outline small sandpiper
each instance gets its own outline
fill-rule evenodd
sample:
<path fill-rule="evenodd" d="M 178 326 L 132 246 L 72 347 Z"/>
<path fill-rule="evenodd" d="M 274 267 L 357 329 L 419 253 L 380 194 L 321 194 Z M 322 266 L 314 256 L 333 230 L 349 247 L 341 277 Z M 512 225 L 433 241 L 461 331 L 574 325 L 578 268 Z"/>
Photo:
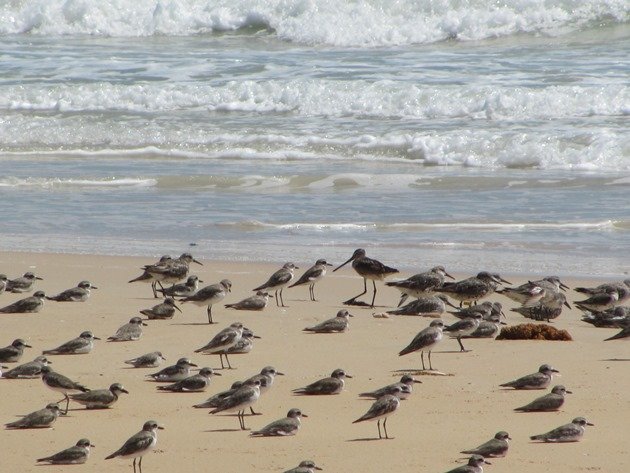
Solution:
<path fill-rule="evenodd" d="M 455 299 L 460 301 L 460 308 L 465 303 L 472 304 L 485 297 L 487 297 L 494 293 L 499 284 L 510 283 L 499 275 L 491 272 L 483 271 L 478 273 L 475 277 L 468 278 L 457 282 L 446 282 L 437 290 Z"/>
<path fill-rule="evenodd" d="M 154 381 L 163 382 L 175 382 L 187 378 L 190 374 L 190 367 L 198 367 L 189 358 L 183 357 L 178 360 L 175 365 L 168 366 L 155 373 L 149 374 L 146 376 L 153 378 Z"/>
<path fill-rule="evenodd" d="M 166 360 L 166 359 L 160 351 L 154 351 L 129 360 L 124 361 L 124 363 L 132 365 L 135 368 L 152 368 L 160 366 L 162 362 Z"/>
<path fill-rule="evenodd" d="M 290 288 L 301 285 L 308 284 L 309 286 L 309 296 L 311 301 L 316 301 L 314 291 L 315 284 L 321 280 L 327 274 L 327 266 L 333 266 L 324 259 L 318 259 L 315 264 L 315 265 L 306 270 L 304 274 L 293 284 L 288 287 Z"/>
<path fill-rule="evenodd" d="M 222 375 L 219 373 L 215 373 L 213 369 L 208 367 L 203 367 L 197 374 L 193 375 L 169 385 L 162 386 L 158 386 L 157 389 L 160 390 L 174 392 L 202 392 L 206 390 L 210 383 L 211 377 L 215 375 L 220 376 Z"/>
<path fill-rule="evenodd" d="M 235 322 L 228 327 L 222 330 L 217 334 L 205 345 L 194 352 L 196 353 L 219 354 L 222 367 L 224 370 L 223 357 L 224 355 L 229 369 L 232 369 L 226 350 L 235 345 L 242 337 L 244 329 L 243 324 L 239 322 Z"/>
<path fill-rule="evenodd" d="M 134 473 L 136 472 L 136 459 L 140 458 L 138 465 L 140 473 L 142 473 L 142 459 L 145 454 L 154 449 L 157 442 L 157 430 L 165 429 L 155 421 L 151 420 L 144 423 L 142 430 L 131 437 L 124 443 L 122 447 L 104 459 L 109 459 L 119 457 L 126 459 L 133 458 L 133 465 Z"/>
<path fill-rule="evenodd" d="M 32 291 L 36 280 L 43 280 L 42 278 L 37 276 L 31 272 L 26 272 L 23 276 L 12 280 L 8 280 L 5 285 L 5 289 L 7 292 L 18 293 L 23 293 Z"/>
<path fill-rule="evenodd" d="M 267 290 L 269 292 L 275 291 L 275 295 L 277 306 L 285 307 L 282 296 L 283 288 L 289 284 L 294 279 L 294 269 L 300 269 L 291 262 L 286 262 L 283 267 L 271 275 L 269 279 L 263 284 L 253 289 L 255 291 Z"/>
<path fill-rule="evenodd" d="M 305 460 L 300 462 L 300 464 L 296 467 L 286 471 L 283 473 L 314 473 L 314 471 L 320 471 L 323 469 L 317 466 L 315 462 L 311 460 Z"/>
<path fill-rule="evenodd" d="M 259 311 L 263 310 L 267 306 L 270 295 L 269 293 L 262 291 L 257 291 L 257 293 L 253 296 L 248 297 L 238 302 L 230 304 L 225 304 L 225 308 L 230 308 L 238 310 Z"/>
<path fill-rule="evenodd" d="M 339 310 L 334 318 L 328 319 L 314 326 L 305 328 L 302 330 L 315 333 L 339 333 L 347 331 L 349 327 L 349 317 L 354 317 L 345 309 Z"/>
<path fill-rule="evenodd" d="M 21 299 L 0 309 L 0 313 L 36 313 L 40 312 L 44 305 L 44 301 L 46 297 L 44 291 L 36 291 L 32 296 Z"/>
<path fill-rule="evenodd" d="M 473 449 L 462 451 L 459 453 L 480 455 L 486 458 L 491 457 L 505 457 L 509 448 L 509 444 L 508 440 L 512 439 L 506 431 L 498 431 L 493 438 Z"/>
<path fill-rule="evenodd" d="M 98 289 L 97 287 L 92 285 L 89 281 L 85 280 L 84 281 L 80 281 L 76 287 L 65 290 L 59 294 L 49 297 L 45 297 L 49 300 L 60 302 L 84 302 L 90 297 L 91 293 L 90 289 Z"/>
<path fill-rule="evenodd" d="M 128 323 L 120 327 L 114 335 L 111 336 L 106 340 L 115 342 L 132 341 L 136 341 L 140 339 L 142 335 L 142 326 L 148 325 L 139 317 L 132 317 Z"/>
<path fill-rule="evenodd" d="M 343 389 L 345 384 L 344 379 L 353 377 L 349 375 L 342 369 L 335 369 L 329 377 L 321 379 L 304 387 L 292 390 L 293 394 L 304 395 L 330 395 L 339 394 Z"/>
<path fill-rule="evenodd" d="M 479 313 L 475 313 L 464 319 L 459 320 L 451 325 L 447 326 L 443 329 L 444 332 L 448 332 L 452 338 L 456 338 L 460 346 L 460 351 L 462 352 L 471 351 L 465 349 L 461 341 L 462 337 L 472 334 L 479 326 L 482 317 Z"/>
<path fill-rule="evenodd" d="M 402 293 L 398 305 L 399 308 L 410 295 L 418 299 L 424 296 L 426 296 L 440 288 L 443 284 L 446 278 L 455 279 L 449 274 L 448 274 L 443 266 L 436 266 L 425 272 L 416 274 L 404 280 L 391 282 L 387 282 L 385 285 L 396 288 Z"/>
<path fill-rule="evenodd" d="M 105 409 L 111 407 L 119 398 L 120 394 L 124 393 L 128 394 L 129 392 L 119 383 L 112 383 L 108 389 L 92 390 L 88 392 L 75 394 L 70 395 L 71 400 L 83 405 L 88 409 Z"/>
<path fill-rule="evenodd" d="M 57 403 L 49 403 L 45 408 L 28 414 L 16 421 L 4 425 L 8 429 L 20 429 L 43 428 L 51 427 L 61 413 Z"/>
<path fill-rule="evenodd" d="M 213 325 L 212 310 L 212 305 L 219 302 L 224 299 L 231 290 L 232 284 L 230 280 L 225 279 L 216 284 L 207 286 L 201 289 L 194 294 L 179 301 L 183 303 L 190 302 L 201 307 L 206 306 L 207 308 L 208 323 Z"/>
<path fill-rule="evenodd" d="M 260 380 L 252 380 L 245 383 L 232 394 L 222 399 L 217 407 L 210 412 L 210 414 L 214 414 L 222 412 L 237 412 L 237 416 L 239 421 L 240 430 L 247 430 L 244 420 L 244 412 L 246 408 L 251 406 L 260 398 Z"/>
<path fill-rule="evenodd" d="M 585 430 L 585 426 L 593 426 L 594 424 L 590 423 L 583 417 L 577 417 L 572 420 L 572 422 L 556 428 L 546 433 L 532 436 L 530 436 L 530 440 L 540 440 L 544 442 L 575 442 L 581 439 Z"/>
<path fill-rule="evenodd" d="M 66 406 L 64 414 L 67 414 L 70 400 L 69 395 L 78 391 L 83 392 L 88 392 L 91 390 L 59 373 L 55 372 L 48 366 L 43 366 L 41 369 L 42 380 L 45 386 L 54 391 L 62 393 L 66 402 Z"/>
<path fill-rule="evenodd" d="M 543 396 L 539 397 L 528 404 L 514 409 L 515 411 L 530 412 L 543 412 L 556 411 L 560 409 L 564 403 L 566 394 L 572 394 L 572 392 L 567 390 L 563 385 L 557 385 L 552 388 L 550 393 Z"/>
<path fill-rule="evenodd" d="M 75 445 L 47 457 L 40 458 L 35 461 L 40 462 L 46 462 L 53 465 L 60 465 L 83 464 L 88 460 L 90 453 L 90 448 L 95 446 L 86 438 L 81 438 Z"/>
<path fill-rule="evenodd" d="M 445 295 L 439 294 L 431 296 L 423 296 L 403 306 L 393 310 L 387 311 L 388 314 L 399 315 L 406 315 L 430 317 L 440 317 L 446 310 L 446 306 L 456 308 L 448 299 Z"/>
<path fill-rule="evenodd" d="M 40 355 L 30 362 L 25 363 L 5 372 L 3 372 L 2 377 L 10 379 L 30 379 L 39 378 L 41 375 L 41 368 L 51 363 L 45 356 Z"/>
<path fill-rule="evenodd" d="M 192 275 L 187 278 L 186 282 L 177 284 L 163 289 L 158 289 L 157 292 L 161 292 L 164 296 L 171 297 L 188 297 L 196 293 L 198 289 L 199 283 L 204 281 L 199 279 L 199 277 L 195 275 Z"/>
<path fill-rule="evenodd" d="M 0 349 L 0 363 L 11 363 L 18 362 L 21 358 L 23 354 L 25 348 L 33 348 L 27 344 L 25 340 L 20 338 L 17 338 L 9 345 Z"/>
<path fill-rule="evenodd" d="M 165 320 L 172 319 L 175 313 L 175 309 L 181 313 L 181 309 L 176 305 L 175 300 L 171 297 L 166 297 L 162 303 L 155 305 L 151 308 L 138 311 L 143 315 L 146 315 L 149 320 Z"/>
<path fill-rule="evenodd" d="M 275 421 L 256 431 L 251 432 L 251 436 L 267 437 L 278 436 L 288 436 L 295 435 L 301 427 L 301 417 L 308 417 L 306 414 L 302 413 L 300 409 L 292 408 L 288 412 L 286 417 Z"/>
<path fill-rule="evenodd" d="M 548 364 L 544 364 L 539 367 L 538 372 L 527 375 L 510 382 L 499 385 L 502 387 L 508 387 L 516 389 L 532 390 L 535 389 L 544 389 L 548 387 L 555 373 L 559 373 L 560 372 Z"/>
<path fill-rule="evenodd" d="M 394 390 L 395 394 L 387 394 L 381 397 L 372 404 L 367 413 L 352 422 L 357 423 L 370 420 L 376 420 L 379 434 L 379 439 L 383 439 L 380 427 L 381 420 L 383 420 L 383 427 L 386 439 L 389 439 L 388 433 L 386 427 L 387 418 L 394 413 L 399 408 L 400 402 L 399 394 L 403 392 L 404 388 L 408 388 L 405 384 L 404 387 L 398 387 Z"/>
<path fill-rule="evenodd" d="M 428 358 L 430 367 L 429 370 L 433 370 L 431 363 L 431 350 L 443 339 L 443 332 L 444 324 L 442 320 L 436 319 L 431 322 L 429 326 L 418 333 L 414 338 L 409 345 L 399 352 L 399 357 L 416 351 L 421 351 L 422 369 L 425 370 L 424 357 L 423 359 L 424 351 L 428 351 Z"/>
<path fill-rule="evenodd" d="M 358 396 L 363 397 L 377 399 L 387 394 L 394 394 L 398 393 L 398 397 L 402 400 L 407 399 L 413 391 L 413 384 L 422 384 L 422 381 L 414 379 L 411 375 L 403 375 L 399 382 L 391 384 L 374 391 L 361 393 Z M 401 387 L 404 383 L 408 388 L 409 392 L 398 392 L 398 388 L 402 389 Z"/>
<path fill-rule="evenodd" d="M 483 464 L 491 464 L 490 462 L 486 461 L 484 457 L 480 455 L 472 455 L 468 460 L 467 464 L 448 471 L 447 473 L 483 473 Z"/>
<path fill-rule="evenodd" d="M 42 353 L 45 355 L 85 354 L 87 354 L 91 352 L 94 346 L 94 340 L 100 340 L 100 338 L 94 336 L 91 331 L 84 331 L 77 337 L 53 349 L 43 351 Z"/>

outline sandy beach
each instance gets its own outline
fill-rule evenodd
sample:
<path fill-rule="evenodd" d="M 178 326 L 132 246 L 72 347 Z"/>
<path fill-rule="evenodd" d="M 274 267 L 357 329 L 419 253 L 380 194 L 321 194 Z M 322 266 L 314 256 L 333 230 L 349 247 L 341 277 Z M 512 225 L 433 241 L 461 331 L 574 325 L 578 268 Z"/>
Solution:
<path fill-rule="evenodd" d="M 0 314 L 1 347 L 21 336 L 34 348 L 26 349 L 21 364 L 89 329 L 101 339 L 89 355 L 51 356 L 53 369 L 95 390 L 119 381 L 128 390 L 110 410 L 87 410 L 71 401 L 69 415 L 59 418 L 50 430 L 1 431 L 3 471 L 39 471 L 35 460 L 74 445 L 79 438 L 88 437 L 96 446 L 83 470 L 106 472 L 131 472 L 131 460 L 103 460 L 151 418 L 162 424 L 156 451 L 145 456 L 142 469 L 147 473 L 179 471 L 280 472 L 296 466 L 301 460 L 312 459 L 327 472 L 442 472 L 463 464 L 461 450 L 473 448 L 505 429 L 514 438 L 506 458 L 493 459 L 485 471 L 493 473 L 571 472 L 582 471 L 622 472 L 630 466 L 630 452 L 627 441 L 630 382 L 630 344 L 624 341 L 603 342 L 617 329 L 598 329 L 580 321 L 581 311 L 566 309 L 552 325 L 570 332 L 573 342 L 469 340 L 465 344 L 473 351 L 461 354 L 456 340 L 445 338 L 431 356 L 433 365 L 447 376 L 422 376 L 412 395 L 387 422 L 391 440 L 379 440 L 375 423 L 351 423 L 365 413 L 372 402 L 358 398 L 358 394 L 397 381 L 403 373 L 421 368 L 419 352 L 401 358 L 397 354 L 431 319 L 419 317 L 374 318 L 371 314 L 395 307 L 400 293 L 377 282 L 376 308 L 351 307 L 350 331 L 339 334 L 307 334 L 301 329 L 334 316 L 345 300 L 361 291 L 363 283 L 349 265 L 327 277 L 314 288 L 318 302 L 309 301 L 307 285 L 284 290 L 285 308 L 278 308 L 272 299 L 263 313 L 224 309 L 223 304 L 241 300 L 285 262 L 274 265 L 202 260 L 204 266 L 191 265 L 191 271 L 209 285 L 228 277 L 233 283 L 232 292 L 212 310 L 216 324 L 208 326 L 205 309 L 185 303 L 172 320 L 148 321 L 140 341 L 113 343 L 105 340 L 139 311 L 157 304 L 148 284 L 126 282 L 142 273 L 140 268 L 155 261 L 149 258 L 27 253 L 1 253 L 0 270 L 12 279 L 30 270 L 44 279 L 35 286 L 52 296 L 86 278 L 99 288 L 84 304 L 47 301 L 40 314 Z M 221 368 L 218 357 L 193 353 L 222 329 L 238 320 L 261 337 L 250 354 L 230 357 L 234 370 L 222 370 L 205 393 L 161 393 L 146 376 L 157 369 L 132 369 L 122 361 L 159 349 L 164 354 L 168 365 L 185 355 L 201 367 Z M 284 415 L 295 406 L 308 415 L 296 436 L 283 438 L 253 438 L 239 428 L 235 415 L 208 415 L 209 409 L 193 409 L 192 405 L 269 365 L 284 373 L 254 407 L 263 415 L 245 417 L 246 425 L 255 430 Z M 507 391 L 498 385 L 535 371 L 542 363 L 550 363 L 562 373 L 552 384 L 564 384 L 571 392 L 559 413 L 518 413 L 512 410 L 549 391 Z M 5 424 L 61 398 L 37 380 L 1 380 L 0 420 Z M 564 444 L 531 443 L 528 436 L 545 432 L 582 415 L 592 423 L 581 442 Z M 352 375 L 340 395 L 316 397 L 292 395 L 291 390 L 327 376 L 338 367 Z M 510 325 L 528 321 L 510 310 L 516 304 L 499 294 L 488 299 L 502 303 Z M 502 275 L 516 285 L 547 274 Z M 567 286 L 594 285 L 602 282 L 561 278 Z M 0 293 L 0 307 L 25 296 Z M 299 276 L 313 261 L 296 261 Z M 580 294 L 568 291 L 569 302 L 585 298 Z M 46 471 L 69 471 L 67 466 L 49 466 Z M 397 264 L 375 253 L 375 257 L 392 266 Z M 450 324 L 457 319 L 448 313 L 443 320 Z M 447 267 L 459 277 L 471 276 Z"/>

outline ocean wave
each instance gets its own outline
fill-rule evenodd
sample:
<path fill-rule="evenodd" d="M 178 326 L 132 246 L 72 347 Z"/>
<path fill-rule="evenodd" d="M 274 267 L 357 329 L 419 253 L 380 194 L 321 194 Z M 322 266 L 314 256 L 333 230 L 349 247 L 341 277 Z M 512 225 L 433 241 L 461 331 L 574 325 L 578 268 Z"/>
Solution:
<path fill-rule="evenodd" d="M 508 0 L 500 2 L 448 0 L 416 1 L 360 0 L 352 2 L 339 2 L 335 0 L 223 0 L 210 2 L 205 0 L 52 0 L 14 0 L 0 4 L 0 34 L 67 35 L 85 35 L 123 37 L 144 36 L 182 36 L 230 32 L 269 32 L 284 41 L 315 45 L 331 45 L 345 47 L 373 47 L 391 45 L 424 44 L 456 39 L 463 41 L 502 37 L 524 33 L 558 35 L 582 29 L 627 22 L 630 12 L 626 0 L 564 0 L 556 2 L 541 0 Z"/>
<path fill-rule="evenodd" d="M 157 179 L 128 178 L 78 179 L 44 178 L 26 178 L 6 177 L 0 179 L 0 188 L 22 188 L 26 187 L 43 188 L 97 187 L 151 187 L 157 185 Z"/>

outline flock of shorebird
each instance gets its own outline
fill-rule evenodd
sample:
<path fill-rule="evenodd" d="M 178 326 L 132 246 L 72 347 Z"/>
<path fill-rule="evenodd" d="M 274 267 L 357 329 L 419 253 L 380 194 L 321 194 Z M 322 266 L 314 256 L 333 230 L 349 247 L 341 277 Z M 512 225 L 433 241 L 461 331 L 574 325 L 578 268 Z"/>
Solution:
<path fill-rule="evenodd" d="M 418 351 L 425 371 L 424 352 L 428 355 L 429 370 L 434 371 L 430 354 L 446 333 L 457 340 L 461 351 L 466 351 L 462 339 L 493 338 L 499 333 L 504 315 L 500 302 L 478 302 L 496 292 L 522 305 L 511 309 L 529 319 L 549 322 L 561 314 L 563 306 L 570 306 L 565 294 L 568 289 L 555 275 L 514 287 L 498 287 L 510 283 L 498 274 L 484 271 L 464 280 L 449 282 L 453 278 L 441 265 L 405 279 L 386 283 L 402 292 L 398 307 L 376 316 L 409 315 L 434 317 L 431 323 L 417 334 L 408 345 L 399 352 L 399 357 Z M 225 299 L 233 285 L 228 279 L 200 288 L 200 277 L 189 275 L 191 263 L 202 264 L 186 252 L 177 258 L 163 256 L 157 263 L 145 266 L 141 275 L 128 282 L 150 282 L 154 297 L 163 296 L 163 302 L 139 312 L 148 318 L 134 317 L 107 339 L 113 342 L 131 341 L 140 339 L 145 320 L 171 319 L 179 309 L 178 302 L 205 307 L 209 324 L 213 324 L 212 307 Z M 55 348 L 46 349 L 32 361 L 9 369 L 2 365 L 1 377 L 11 379 L 40 377 L 47 388 L 63 394 L 64 410 L 56 402 L 5 425 L 7 429 L 17 429 L 50 427 L 61 414 L 67 413 L 71 401 L 92 409 L 108 408 L 115 404 L 121 394 L 129 392 L 120 384 L 115 382 L 108 389 L 92 390 L 51 369 L 47 355 L 89 354 L 98 338 L 88 330 Z M 582 320 L 598 327 L 617 327 L 622 331 L 606 340 L 630 339 L 630 309 L 624 305 L 630 298 L 630 279 L 589 288 L 573 288 L 587 297 L 573 304 L 585 312 Z M 264 283 L 254 288 L 255 295 L 224 306 L 236 310 L 264 310 L 271 296 L 278 306 L 285 307 L 282 289 L 308 285 L 310 301 L 315 301 L 315 285 L 324 278 L 331 264 L 321 258 L 296 280 L 294 274 L 297 267 L 288 262 Z M 209 413 L 236 412 L 241 430 L 246 430 L 245 417 L 247 409 L 255 415 L 254 407 L 260 396 L 270 389 L 276 376 L 284 374 L 267 365 L 259 374 L 233 384 L 229 390 L 215 394 L 194 408 L 211 409 Z M 406 373 L 399 381 L 359 396 L 375 400 L 367 412 L 353 422 L 376 421 L 379 438 L 388 439 L 387 420 L 413 392 L 413 385 L 421 382 Z M 211 376 L 222 375 L 210 367 L 202 367 L 193 375 L 190 369 L 199 367 L 188 358 L 181 358 L 173 365 L 147 375 L 153 381 L 170 384 L 158 386 L 159 390 L 177 392 L 203 392 L 209 387 Z M 207 344 L 194 351 L 199 353 L 219 355 L 222 369 L 232 369 L 228 355 L 251 352 L 256 335 L 239 321 L 218 332 Z M 377 291 L 376 280 L 382 280 L 398 271 L 366 256 L 365 250 L 357 249 L 349 260 L 334 268 L 334 272 L 351 262 L 353 268 L 364 280 L 363 292 L 347 300 L 343 304 L 374 307 Z M 39 312 L 47 300 L 62 302 L 81 302 L 87 300 L 95 286 L 88 281 L 82 281 L 76 286 L 50 298 L 39 290 L 0 309 L 3 314 Z M 142 457 L 156 446 L 159 422 L 149 420 L 117 450 L 105 458 L 133 458 L 133 469 L 142 471 Z M 469 455 L 468 463 L 450 471 L 454 473 L 481 473 L 488 457 L 503 457 L 508 452 L 510 435 L 501 430 L 491 439 L 476 448 L 460 452 Z M 293 390 L 294 395 L 336 395 L 344 389 L 345 378 L 353 378 L 342 369 L 335 369 L 330 376 Z M 251 436 L 284 436 L 297 434 L 305 414 L 293 407 L 286 416 L 252 432 Z M 580 440 L 589 422 L 583 417 L 576 417 L 570 423 L 529 438 L 545 442 L 571 442 Z M 500 385 L 505 389 L 532 390 L 547 389 L 558 370 L 544 363 L 536 372 Z M 81 464 L 87 461 L 92 445 L 89 439 L 81 438 L 74 446 L 36 461 L 54 464 Z M 556 385 L 546 394 L 514 410 L 525 412 L 559 410 L 569 392 L 563 385 Z M 0 274 L 0 293 L 31 293 L 40 277 L 28 272 L 14 280 Z M 350 313 L 344 308 L 333 318 L 303 329 L 315 333 L 339 333 L 348 330 Z M 18 363 L 29 344 L 21 338 L 17 338 L 8 346 L 0 349 L 0 363 Z M 161 352 L 152 352 L 124 362 L 136 368 L 156 368 L 165 360 Z M 309 473 L 322 469 L 309 459 L 287 472 Z M 368 279 L 373 282 L 373 293 L 370 304 L 357 300 L 368 292 Z M 459 319 L 448 326 L 439 317 L 448 310 Z"/>

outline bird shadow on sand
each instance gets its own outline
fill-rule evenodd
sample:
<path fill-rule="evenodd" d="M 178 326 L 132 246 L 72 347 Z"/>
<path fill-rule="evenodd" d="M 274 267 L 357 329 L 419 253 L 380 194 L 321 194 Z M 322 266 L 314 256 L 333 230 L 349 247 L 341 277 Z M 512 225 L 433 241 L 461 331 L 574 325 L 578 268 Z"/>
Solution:
<path fill-rule="evenodd" d="M 454 376 L 454 374 L 450 374 L 442 372 L 437 370 L 433 370 L 414 368 L 410 368 L 406 369 L 402 369 L 394 370 L 392 372 L 398 375 L 403 374 L 421 376 Z"/>
<path fill-rule="evenodd" d="M 361 438 L 349 439 L 345 441 L 348 442 L 366 442 L 373 441 L 386 440 L 390 440 L 394 439 L 394 437 L 388 438 L 390 439 L 386 439 L 375 437 L 371 437 L 369 438 Z"/>
<path fill-rule="evenodd" d="M 630 358 L 613 358 L 609 359 L 605 359 L 601 361 L 610 362 L 626 362 L 630 361 Z"/>
<path fill-rule="evenodd" d="M 205 430 L 202 432 L 211 433 L 219 433 L 238 432 L 243 432 L 243 430 L 239 428 L 234 428 L 236 429 L 215 429 Z M 249 429 L 244 430 L 247 431 L 251 429 Z"/>
<path fill-rule="evenodd" d="M 205 322 L 188 322 L 184 323 L 172 323 L 169 325 L 174 326 L 202 326 L 215 325 L 219 322 L 213 322 L 212 324 Z"/>

